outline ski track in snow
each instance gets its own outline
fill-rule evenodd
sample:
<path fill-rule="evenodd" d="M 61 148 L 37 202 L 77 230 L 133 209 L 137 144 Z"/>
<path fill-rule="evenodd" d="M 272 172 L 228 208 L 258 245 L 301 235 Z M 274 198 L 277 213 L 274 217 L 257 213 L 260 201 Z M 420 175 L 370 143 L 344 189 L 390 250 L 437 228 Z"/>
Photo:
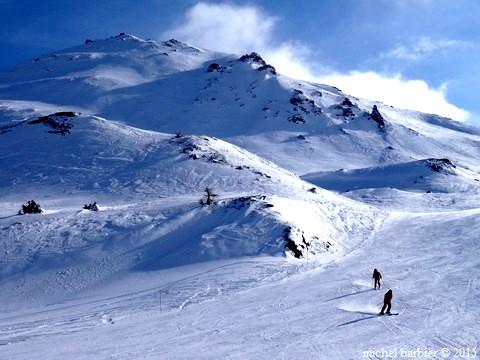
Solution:
<path fill-rule="evenodd" d="M 233 359 L 266 357 L 278 359 L 289 358 L 361 358 L 362 351 L 379 348 L 428 349 L 474 347 L 478 346 L 479 302 L 478 271 L 465 273 L 464 269 L 479 269 L 479 260 L 473 251 L 480 227 L 476 219 L 480 213 L 480 209 L 457 212 L 412 214 L 394 213 L 362 248 L 342 259 L 319 268 L 310 263 L 295 264 L 276 259 L 236 261 L 197 273 L 194 265 L 192 275 L 161 286 L 124 294 L 118 297 L 98 299 L 92 302 L 56 305 L 50 310 L 40 310 L 34 314 L 0 318 L 1 344 L 0 353 L 9 359 L 24 359 L 40 349 L 48 359 L 59 359 L 67 353 L 82 359 L 94 350 L 98 358 L 162 358 Z M 399 311 L 399 316 L 377 316 L 384 292 L 388 287 L 394 290 L 393 311 Z M 382 291 L 373 291 L 369 280 L 372 267 L 379 267 L 384 277 Z M 60 339 L 54 349 L 45 346 Z M 470 267 L 458 267 L 462 262 L 472 263 Z M 442 254 L 451 252 L 458 254 L 452 258 Z"/>

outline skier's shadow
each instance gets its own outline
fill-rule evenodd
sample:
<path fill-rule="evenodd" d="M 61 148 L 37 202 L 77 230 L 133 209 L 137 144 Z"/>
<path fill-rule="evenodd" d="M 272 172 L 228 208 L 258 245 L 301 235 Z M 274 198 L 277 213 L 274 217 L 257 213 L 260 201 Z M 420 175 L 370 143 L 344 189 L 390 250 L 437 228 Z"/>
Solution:
<path fill-rule="evenodd" d="M 13 214 L 15 215 L 10 215 L 2 217 L 0 217 L 0 220 L 6 219 L 14 217 L 19 216 L 18 214 Z"/>
<path fill-rule="evenodd" d="M 363 290 L 348 294 L 339 296 L 329 299 L 324 302 L 327 302 L 332 301 L 344 298 L 351 296 L 357 295 L 368 292 L 373 291 L 375 290 L 373 289 L 365 289 L 367 290 Z"/>
<path fill-rule="evenodd" d="M 358 312 L 361 314 L 367 314 L 371 316 L 364 317 L 359 319 L 353 320 L 337 325 L 337 327 L 345 326 L 348 325 L 356 323 L 362 321 L 374 318 L 379 316 L 376 314 L 372 315 L 371 313 L 366 313 Z"/>

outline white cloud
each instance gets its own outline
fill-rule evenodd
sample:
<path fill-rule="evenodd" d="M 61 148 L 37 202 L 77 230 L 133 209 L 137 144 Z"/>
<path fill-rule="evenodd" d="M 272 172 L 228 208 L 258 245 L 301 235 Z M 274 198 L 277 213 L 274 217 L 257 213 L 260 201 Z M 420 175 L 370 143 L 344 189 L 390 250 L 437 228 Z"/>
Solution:
<path fill-rule="evenodd" d="M 276 48 L 272 49 L 266 49 L 262 54 L 268 62 L 274 65 L 280 73 L 293 78 L 309 80 L 315 81 L 316 77 L 315 73 L 325 72 L 326 68 L 317 63 L 313 62 L 308 63 L 308 59 L 311 55 L 311 51 L 305 46 L 299 43 L 283 43 Z"/>
<path fill-rule="evenodd" d="M 428 37 L 420 37 L 411 42 L 409 45 L 401 44 L 396 45 L 393 49 L 380 55 L 380 58 L 393 58 L 401 60 L 409 60 L 414 61 L 429 57 L 435 53 L 442 52 L 444 53 L 448 50 L 454 48 L 463 48 L 471 46 L 469 42 L 460 40 L 444 39 L 437 39 L 435 40 Z"/>
<path fill-rule="evenodd" d="M 193 45 L 224 52 L 239 54 L 255 51 L 276 67 L 278 71 L 285 75 L 305 79 L 313 79 L 314 75 L 310 67 L 305 64 L 310 51 L 307 47 L 298 42 L 284 42 L 276 45 L 273 37 L 275 26 L 278 19 L 266 13 L 258 7 L 247 5 L 215 4 L 199 2 L 187 11 L 181 23 L 163 33 L 162 38 L 174 37 Z"/>
<path fill-rule="evenodd" d="M 393 106 L 442 115 L 458 120 L 465 120 L 469 113 L 448 102 L 446 98 L 447 88 L 445 84 L 438 89 L 429 87 L 427 83 L 421 80 L 406 80 L 399 74 L 387 76 L 372 72 L 356 72 L 340 73 L 331 71 L 317 63 L 311 61 L 312 53 L 308 47 L 298 42 L 275 42 L 274 33 L 278 20 L 258 7 L 248 5 L 218 4 L 199 2 L 188 10 L 178 25 L 162 34 L 162 38 L 174 37 L 197 46 L 235 54 L 256 51 L 283 74 L 295 78 L 324 83 L 336 86 L 351 95 L 380 101 Z M 421 38 L 413 48 L 396 48 L 389 56 L 408 57 L 426 55 L 443 48 L 460 45 L 453 40 L 432 41 L 428 38 Z"/>
<path fill-rule="evenodd" d="M 227 4 L 212 4 L 200 2 L 189 9 L 186 13 L 183 20 L 178 26 L 165 32 L 162 36 L 167 37 L 174 36 L 183 41 L 190 42 L 195 45 L 229 53 L 239 53 L 247 51 L 252 51 L 256 49 L 265 49 L 272 36 L 272 32 L 277 18 L 268 15 L 258 8 L 253 6 L 239 6 Z"/>
<path fill-rule="evenodd" d="M 403 79 L 401 75 L 397 74 L 390 76 L 386 76 L 373 72 L 360 72 L 354 71 L 346 74 L 336 73 L 321 77 L 319 81 L 333 85 L 352 95 L 377 100 L 396 107 L 409 109 L 442 115 L 460 121 L 465 121 L 469 116 L 468 112 L 449 103 L 446 98 L 447 85 L 443 84 L 438 88 L 431 88 L 425 81 L 419 80 L 411 80 Z"/>

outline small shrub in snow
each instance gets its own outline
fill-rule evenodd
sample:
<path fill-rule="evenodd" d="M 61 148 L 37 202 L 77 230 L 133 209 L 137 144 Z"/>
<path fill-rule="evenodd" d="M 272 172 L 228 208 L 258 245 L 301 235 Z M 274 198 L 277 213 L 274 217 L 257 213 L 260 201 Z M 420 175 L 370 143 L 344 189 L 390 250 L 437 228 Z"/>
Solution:
<path fill-rule="evenodd" d="M 207 187 L 204 192 L 204 197 L 200 200 L 200 204 L 206 206 L 211 206 L 216 204 L 216 198 L 219 196 L 213 192 L 211 188 Z"/>
<path fill-rule="evenodd" d="M 26 203 L 27 204 L 22 205 L 21 211 L 20 209 L 18 213 L 19 215 L 28 214 L 33 214 L 42 213 L 42 209 L 41 209 L 40 205 L 33 200 L 31 200 Z"/>
<path fill-rule="evenodd" d="M 91 211 L 99 211 L 99 209 L 96 202 L 88 204 L 85 204 L 83 207 L 83 209 Z"/>

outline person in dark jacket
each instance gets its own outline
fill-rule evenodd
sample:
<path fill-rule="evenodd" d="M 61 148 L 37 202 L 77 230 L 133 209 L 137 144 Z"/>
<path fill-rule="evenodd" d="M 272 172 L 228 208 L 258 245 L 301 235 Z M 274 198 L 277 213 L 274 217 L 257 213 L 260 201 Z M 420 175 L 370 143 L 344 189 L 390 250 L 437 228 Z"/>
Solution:
<path fill-rule="evenodd" d="M 384 304 L 381 310 L 380 315 L 382 315 L 385 313 L 385 309 L 387 310 L 386 313 L 386 314 L 390 315 L 391 306 L 391 302 L 393 295 L 393 293 L 391 289 L 387 291 L 384 296 Z"/>
<path fill-rule="evenodd" d="M 378 285 L 378 289 L 380 289 L 380 279 L 382 279 L 382 276 L 380 272 L 375 268 L 373 272 L 373 276 L 372 277 L 374 280 L 374 289 L 376 290 Z"/>

